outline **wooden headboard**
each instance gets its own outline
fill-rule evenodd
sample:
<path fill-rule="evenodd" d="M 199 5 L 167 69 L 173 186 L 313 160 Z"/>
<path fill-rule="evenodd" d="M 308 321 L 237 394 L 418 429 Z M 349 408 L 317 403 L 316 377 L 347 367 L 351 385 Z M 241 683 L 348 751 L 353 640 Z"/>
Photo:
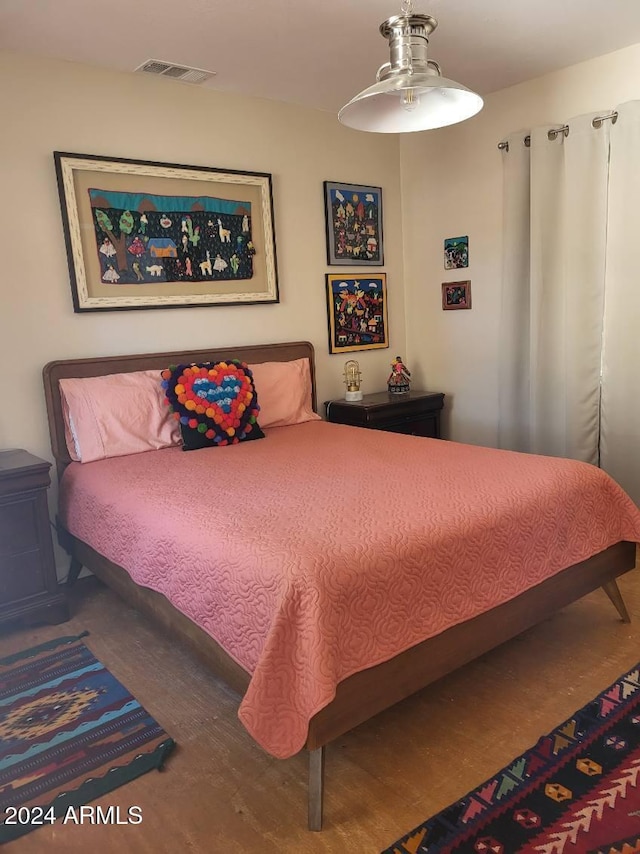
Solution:
<path fill-rule="evenodd" d="M 316 394 L 314 350 L 310 342 L 288 342 L 282 343 L 215 348 L 204 350 L 181 351 L 61 360 L 48 363 L 43 370 L 43 377 L 52 451 L 57 465 L 59 477 L 71 461 L 66 446 L 59 380 L 69 378 L 80 378 L 155 369 L 161 370 L 172 364 L 212 361 L 234 358 L 253 364 L 271 361 L 288 361 L 304 358 L 309 358 L 312 384 L 312 406 L 316 412 Z"/>

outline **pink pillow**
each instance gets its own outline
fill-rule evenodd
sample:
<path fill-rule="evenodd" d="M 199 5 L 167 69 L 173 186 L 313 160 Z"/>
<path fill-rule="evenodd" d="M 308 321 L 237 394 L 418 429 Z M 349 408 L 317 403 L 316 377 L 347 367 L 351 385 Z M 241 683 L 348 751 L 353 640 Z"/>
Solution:
<path fill-rule="evenodd" d="M 160 370 L 149 370 L 94 377 L 65 379 L 60 381 L 67 448 L 72 459 L 85 463 L 96 460 L 148 451 L 181 444 L 179 425 L 170 415 L 161 383 Z"/>
<path fill-rule="evenodd" d="M 74 423 L 68 407 L 64 393 L 61 388 L 61 402 L 64 424 L 65 442 L 70 458 L 74 461 L 80 461 L 81 457 Z"/>
<path fill-rule="evenodd" d="M 309 363 L 307 358 L 284 362 L 270 362 L 250 364 L 260 408 L 259 425 L 263 428 L 292 425 L 312 420 L 320 420 L 320 416 L 312 410 L 312 390 Z"/>

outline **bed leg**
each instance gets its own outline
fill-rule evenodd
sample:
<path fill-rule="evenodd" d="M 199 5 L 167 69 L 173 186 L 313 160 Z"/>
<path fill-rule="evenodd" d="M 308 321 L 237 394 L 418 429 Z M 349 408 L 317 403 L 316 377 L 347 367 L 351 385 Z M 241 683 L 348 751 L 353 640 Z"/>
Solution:
<path fill-rule="evenodd" d="M 71 587 L 75 584 L 81 571 L 83 567 L 82 563 L 74 556 L 71 560 L 69 571 L 67 577 L 66 586 Z"/>
<path fill-rule="evenodd" d="M 630 617 L 616 581 L 612 580 L 603 585 L 603 589 L 611 601 L 618 612 L 623 622 L 630 623 L 631 621 Z"/>
<path fill-rule="evenodd" d="M 323 813 L 324 766 L 325 758 L 325 747 L 323 746 L 309 752 L 309 779 L 308 802 L 308 826 L 310 831 L 321 831 L 322 827 Z"/>

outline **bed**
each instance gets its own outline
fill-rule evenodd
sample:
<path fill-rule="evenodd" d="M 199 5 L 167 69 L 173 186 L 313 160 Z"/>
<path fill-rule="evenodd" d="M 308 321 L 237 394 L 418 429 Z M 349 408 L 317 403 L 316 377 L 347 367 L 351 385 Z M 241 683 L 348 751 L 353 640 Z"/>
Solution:
<path fill-rule="evenodd" d="M 309 828 L 321 829 L 325 746 L 352 728 L 600 586 L 625 620 L 629 618 L 615 579 L 635 566 L 635 544 L 640 538 L 640 511 L 606 473 L 584 464 L 313 421 L 266 430 L 266 441 L 184 453 L 177 447 L 85 464 L 71 461 L 65 437 L 60 380 L 164 369 L 170 364 L 212 361 L 233 357 L 252 365 L 308 359 L 311 379 L 311 405 L 316 408 L 313 348 L 308 342 L 56 361 L 43 368 L 52 448 L 60 480 L 59 536 L 71 558 L 70 583 L 84 566 L 189 647 L 243 697 L 238 714 L 251 735 L 274 756 L 286 757 L 305 747 L 309 752 Z M 160 533 L 177 516 L 176 533 L 164 539 Z M 370 496 L 382 493 L 388 505 Z"/>

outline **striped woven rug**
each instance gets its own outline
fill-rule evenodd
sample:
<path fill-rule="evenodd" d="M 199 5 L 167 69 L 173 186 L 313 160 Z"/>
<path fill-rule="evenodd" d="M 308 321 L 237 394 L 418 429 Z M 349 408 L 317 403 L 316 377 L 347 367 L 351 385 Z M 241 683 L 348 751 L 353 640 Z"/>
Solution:
<path fill-rule="evenodd" d="M 0 843 L 16 838 L 45 823 L 63 819 L 69 810 L 79 807 L 153 769 L 160 769 L 175 743 L 133 696 L 94 656 L 81 639 L 86 634 L 75 637 L 63 637 L 0 660 Z"/>

